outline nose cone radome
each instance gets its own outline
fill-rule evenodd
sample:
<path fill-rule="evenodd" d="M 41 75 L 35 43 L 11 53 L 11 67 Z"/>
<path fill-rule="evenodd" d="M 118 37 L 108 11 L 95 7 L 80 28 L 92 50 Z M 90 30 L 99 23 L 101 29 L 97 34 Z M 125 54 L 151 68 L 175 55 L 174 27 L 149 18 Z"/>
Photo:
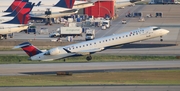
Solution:
<path fill-rule="evenodd" d="M 163 30 L 164 33 L 167 34 L 170 32 L 167 30 Z"/>

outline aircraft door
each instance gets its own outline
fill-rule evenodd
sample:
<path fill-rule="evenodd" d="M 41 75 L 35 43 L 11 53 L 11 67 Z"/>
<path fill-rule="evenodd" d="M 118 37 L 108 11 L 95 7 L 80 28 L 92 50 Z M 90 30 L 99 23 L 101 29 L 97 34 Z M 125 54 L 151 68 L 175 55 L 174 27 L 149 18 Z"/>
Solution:
<path fill-rule="evenodd" d="M 149 30 L 145 31 L 146 33 L 146 37 L 151 37 L 152 32 L 153 33 L 151 29 L 147 29 Z"/>

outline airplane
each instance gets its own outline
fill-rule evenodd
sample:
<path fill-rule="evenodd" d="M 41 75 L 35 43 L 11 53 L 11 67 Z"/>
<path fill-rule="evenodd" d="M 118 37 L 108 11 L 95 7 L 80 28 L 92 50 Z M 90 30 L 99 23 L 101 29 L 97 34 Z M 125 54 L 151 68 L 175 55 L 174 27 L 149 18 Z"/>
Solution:
<path fill-rule="evenodd" d="M 22 2 L 20 2 L 20 4 L 17 7 L 11 8 L 11 7 L 13 7 L 13 4 L 14 2 L 11 4 L 11 6 L 9 6 L 9 8 L 6 11 L 12 11 L 11 13 L 8 13 L 8 14 L 6 13 L 6 15 L 3 14 L 3 16 L 0 16 L 0 23 L 5 22 L 10 20 L 13 19 L 15 15 L 15 17 L 20 10 L 26 5 L 26 3 L 29 3 L 27 2 L 28 0 L 23 0 Z M 16 0 L 15 0 L 16 1 Z M 11 9 L 10 8 L 11 8 Z"/>
<path fill-rule="evenodd" d="M 78 43 L 65 46 L 61 46 L 57 47 L 47 50 L 42 51 L 37 48 L 33 45 L 28 42 L 25 42 L 18 45 L 12 49 L 21 48 L 29 55 L 30 58 L 29 59 L 33 61 L 34 60 L 46 61 L 50 61 L 58 59 L 64 59 L 68 57 L 75 56 L 80 56 L 87 55 L 86 60 L 88 60 L 88 61 L 92 59 L 91 54 L 102 51 L 109 48 L 114 46 L 118 46 L 129 43 L 145 40 L 153 38 L 160 37 L 161 39 L 159 40 L 163 41 L 162 36 L 170 32 L 168 30 L 159 28 L 160 27 L 150 26 L 152 27 L 139 28 L 139 29 L 128 32 L 113 35 L 105 37 L 99 38 L 92 40 Z"/>
<path fill-rule="evenodd" d="M 79 1 L 75 1 L 73 8 L 74 9 L 79 9 L 88 7 L 93 6 L 94 6 L 94 2 L 98 1 L 96 0 L 95 0 L 81 1 L 83 0 Z M 58 2 L 61 0 L 30 0 L 30 2 L 36 3 L 36 6 L 39 6 L 37 5 L 42 6 L 53 6 Z M 13 0 L 3 0 L 2 2 L 1 0 L 0 6 L 9 6 L 9 2 L 13 2 Z"/>
<path fill-rule="evenodd" d="M 49 9 L 51 9 L 49 10 L 53 13 L 49 16 L 52 18 L 53 18 L 69 15 L 74 14 L 78 12 L 78 10 L 73 10 L 68 8 L 72 8 L 75 1 L 76 0 L 61 0 L 55 5 L 53 6 L 55 7 L 50 6 L 46 7 L 48 6 L 44 7 L 46 6 L 42 7 L 34 7 L 32 11 L 31 10 L 30 15 L 32 20 L 39 19 L 44 19 L 48 18 L 47 15 L 45 15 L 46 10 Z M 19 10 L 25 5 L 25 3 L 29 2 L 29 0 L 15 0 L 7 10 L 2 13 L 0 13 L 1 16 L 7 16 L 5 17 L 1 17 L 0 22 L 7 21 L 8 18 L 9 20 L 12 19 L 12 16 L 14 17 Z M 8 13 L 4 14 L 4 12 L 14 12 L 10 14 Z M 9 18 L 10 16 L 11 18 Z M 71 3 L 68 3 L 69 2 Z"/>
<path fill-rule="evenodd" d="M 0 26 L 0 39 L 4 38 L 7 39 L 7 34 L 10 34 L 15 32 L 19 32 L 23 30 L 26 30 L 28 27 L 28 22 L 30 18 L 29 14 L 32 9 L 34 5 L 34 2 L 33 4 L 30 2 L 28 2 L 17 14 L 12 20 L 5 22 L 1 23 Z"/>

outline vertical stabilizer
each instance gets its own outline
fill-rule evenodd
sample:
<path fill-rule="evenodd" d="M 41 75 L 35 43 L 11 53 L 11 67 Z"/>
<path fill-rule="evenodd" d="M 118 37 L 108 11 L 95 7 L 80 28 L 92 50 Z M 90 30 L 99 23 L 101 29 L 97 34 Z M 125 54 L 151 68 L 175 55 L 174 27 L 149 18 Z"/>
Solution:
<path fill-rule="evenodd" d="M 74 5 L 75 0 L 61 0 L 55 5 L 53 5 L 57 7 L 70 8 L 71 9 Z"/>

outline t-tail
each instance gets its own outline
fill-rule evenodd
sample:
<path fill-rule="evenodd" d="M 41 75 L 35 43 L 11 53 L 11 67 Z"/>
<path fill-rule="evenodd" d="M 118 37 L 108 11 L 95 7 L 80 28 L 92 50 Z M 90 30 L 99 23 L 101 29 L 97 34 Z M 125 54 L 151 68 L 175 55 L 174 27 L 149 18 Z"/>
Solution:
<path fill-rule="evenodd" d="M 28 42 L 26 42 L 19 44 L 19 45 L 14 47 L 13 49 L 21 48 L 31 57 L 38 54 L 43 53 L 43 52 Z"/>
<path fill-rule="evenodd" d="M 61 0 L 55 5 L 53 6 L 57 7 L 70 8 L 71 9 L 74 5 L 75 0 Z"/>
<path fill-rule="evenodd" d="M 18 5 L 23 1 L 21 0 L 14 0 L 14 2 L 10 5 L 6 11 L 3 12 L 13 12 Z"/>
<path fill-rule="evenodd" d="M 30 18 L 29 14 L 34 6 L 34 2 L 33 4 L 30 2 L 28 2 L 24 7 L 24 8 L 20 10 L 16 16 L 11 20 L 6 22 L 3 23 L 5 24 L 28 24 L 28 22 Z"/>
<path fill-rule="evenodd" d="M 26 6 L 26 4 L 30 1 L 28 0 L 22 0 L 18 6 L 16 6 L 16 8 L 12 11 L 13 12 L 7 15 L 3 15 L 5 16 L 9 16 L 7 17 L 12 16 L 16 16 L 19 11 Z"/>

